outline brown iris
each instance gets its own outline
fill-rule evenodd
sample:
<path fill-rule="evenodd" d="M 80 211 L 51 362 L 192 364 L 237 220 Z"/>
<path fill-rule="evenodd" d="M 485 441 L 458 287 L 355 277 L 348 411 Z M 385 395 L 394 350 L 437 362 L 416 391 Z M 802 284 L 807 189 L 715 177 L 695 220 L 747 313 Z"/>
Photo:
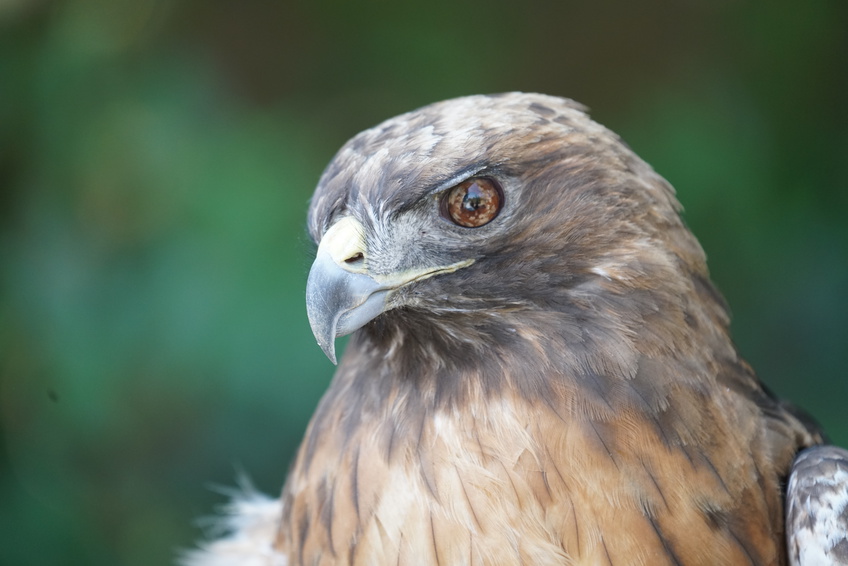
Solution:
<path fill-rule="evenodd" d="M 493 220 L 501 210 L 504 201 L 502 191 L 495 181 L 484 177 L 467 179 L 450 189 L 445 194 L 442 201 L 442 214 L 459 226 L 472 228 L 482 226 Z"/>

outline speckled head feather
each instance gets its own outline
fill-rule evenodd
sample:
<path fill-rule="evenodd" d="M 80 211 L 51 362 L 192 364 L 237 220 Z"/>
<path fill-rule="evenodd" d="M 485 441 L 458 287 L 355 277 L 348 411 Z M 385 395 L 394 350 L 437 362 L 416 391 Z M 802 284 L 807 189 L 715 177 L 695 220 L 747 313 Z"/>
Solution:
<path fill-rule="evenodd" d="M 384 274 L 471 258 L 475 264 L 448 277 L 436 277 L 394 291 L 388 310 L 356 337 L 393 353 L 379 364 L 406 376 L 424 371 L 438 390 L 464 386 L 452 373 L 461 365 L 479 369 L 483 382 L 494 385 L 509 376 L 502 366 L 531 355 L 542 375 L 518 377 L 512 386 L 547 397 L 551 388 L 572 385 L 550 380 L 548 367 L 572 366 L 571 373 L 593 374 L 597 394 L 580 400 L 596 414 L 613 409 L 617 398 L 632 393 L 605 383 L 608 379 L 629 379 L 638 372 L 639 347 L 651 354 L 691 350 L 703 331 L 720 335 L 708 347 L 725 349 L 723 356 L 734 356 L 726 334 L 727 318 L 723 301 L 709 282 L 703 251 L 681 221 L 672 188 L 608 130 L 590 120 L 578 103 L 542 95 L 512 93 L 498 96 L 476 96 L 439 103 L 390 120 L 353 138 L 343 147 L 322 176 L 310 209 L 310 232 L 318 242 L 330 224 L 345 216 L 353 216 L 364 227 L 370 273 Z M 476 229 L 461 228 L 439 216 L 439 195 L 468 176 L 494 176 L 503 187 L 506 205 L 496 221 Z M 550 348 L 540 348 L 535 336 L 542 328 L 557 335 Z M 654 386 L 644 401 L 656 409 L 666 393 Z M 458 399 L 435 392 L 442 400 Z M 692 370 L 672 379 L 686 379 Z"/>
<path fill-rule="evenodd" d="M 821 442 L 819 433 L 766 391 L 730 341 L 726 304 L 709 280 L 704 253 L 681 219 L 673 189 L 613 133 L 592 121 L 577 102 L 538 94 L 510 93 L 445 101 L 393 118 L 354 137 L 340 150 L 322 175 L 309 209 L 309 232 L 319 246 L 307 288 L 308 312 L 319 343 L 334 358 L 333 337 L 354 331 L 332 383 L 315 413 L 284 488 L 276 548 L 294 564 L 781 564 L 787 560 L 784 538 L 783 487 L 797 450 Z M 501 209 L 492 220 L 473 228 L 455 224 L 445 212 L 445 196 L 477 177 L 497 187 Z"/>

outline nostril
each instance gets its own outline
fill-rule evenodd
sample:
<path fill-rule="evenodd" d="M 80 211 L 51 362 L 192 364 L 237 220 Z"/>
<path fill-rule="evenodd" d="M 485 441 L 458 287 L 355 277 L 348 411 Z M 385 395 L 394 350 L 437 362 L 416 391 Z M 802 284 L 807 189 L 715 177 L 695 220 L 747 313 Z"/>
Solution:
<path fill-rule="evenodd" d="M 356 263 L 361 261 L 365 258 L 364 257 L 363 253 L 359 252 L 349 258 L 348 257 L 345 261 L 344 259 L 345 263 L 350 264 Z"/>

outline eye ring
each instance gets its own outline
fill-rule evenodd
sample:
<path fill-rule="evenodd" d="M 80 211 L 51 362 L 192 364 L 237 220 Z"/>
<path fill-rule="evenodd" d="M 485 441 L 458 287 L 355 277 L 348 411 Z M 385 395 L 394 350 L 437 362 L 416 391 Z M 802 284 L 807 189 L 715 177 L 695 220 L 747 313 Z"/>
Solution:
<path fill-rule="evenodd" d="M 460 227 L 477 228 L 489 223 L 497 217 L 504 204 L 504 197 L 502 188 L 494 179 L 487 177 L 476 177 L 465 180 L 444 192 L 440 202 L 441 215 Z"/>

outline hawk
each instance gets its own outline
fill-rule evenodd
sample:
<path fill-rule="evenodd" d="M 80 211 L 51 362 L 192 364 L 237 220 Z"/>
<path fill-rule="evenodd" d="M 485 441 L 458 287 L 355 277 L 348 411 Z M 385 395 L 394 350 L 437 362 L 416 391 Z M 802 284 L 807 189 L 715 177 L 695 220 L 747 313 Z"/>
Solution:
<path fill-rule="evenodd" d="M 308 212 L 309 232 L 319 248 L 307 282 L 306 308 L 318 344 L 335 363 L 334 338 L 353 333 L 333 380 L 311 420 L 279 501 L 252 494 L 233 502 L 228 535 L 185 557 L 186 564 L 435 565 L 581 565 L 848 564 L 848 452 L 824 444 L 816 424 L 768 391 L 731 343 L 727 306 L 709 278 L 704 252 L 682 220 L 673 188 L 613 133 L 590 119 L 581 104 L 541 94 L 509 93 L 451 99 L 393 118 L 352 138 L 337 154 L 322 175 Z"/>

